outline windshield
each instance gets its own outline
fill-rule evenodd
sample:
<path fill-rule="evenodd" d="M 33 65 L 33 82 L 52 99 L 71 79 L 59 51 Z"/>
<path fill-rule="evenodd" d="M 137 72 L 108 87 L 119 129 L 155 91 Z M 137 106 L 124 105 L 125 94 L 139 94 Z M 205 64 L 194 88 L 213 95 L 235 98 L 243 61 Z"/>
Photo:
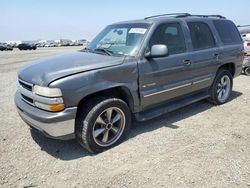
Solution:
<path fill-rule="evenodd" d="M 94 52 L 100 52 L 105 53 L 108 55 L 124 55 L 135 56 L 137 53 L 144 37 L 148 29 L 149 25 L 150 24 L 142 23 L 138 23 L 136 24 L 119 24 L 107 26 L 101 33 L 96 36 L 92 42 L 88 45 L 86 49 L 91 51 Z"/>

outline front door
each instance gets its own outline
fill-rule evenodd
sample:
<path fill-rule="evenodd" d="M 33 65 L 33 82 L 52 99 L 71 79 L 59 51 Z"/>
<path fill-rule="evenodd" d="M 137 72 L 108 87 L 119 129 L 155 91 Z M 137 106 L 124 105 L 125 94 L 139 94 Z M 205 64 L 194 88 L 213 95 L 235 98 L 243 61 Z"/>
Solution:
<path fill-rule="evenodd" d="M 159 44 L 163 44 L 167 45 L 169 53 L 167 57 L 153 58 L 145 58 L 139 62 L 139 87 L 140 91 L 141 103 L 144 109 L 160 103 L 177 97 L 191 92 L 191 88 L 190 67 L 191 67 L 190 60 L 191 56 L 187 52 L 187 47 L 181 23 L 166 23 L 158 26 L 155 31 L 150 40 L 148 45 L 148 49 L 151 49 L 152 45 Z"/>

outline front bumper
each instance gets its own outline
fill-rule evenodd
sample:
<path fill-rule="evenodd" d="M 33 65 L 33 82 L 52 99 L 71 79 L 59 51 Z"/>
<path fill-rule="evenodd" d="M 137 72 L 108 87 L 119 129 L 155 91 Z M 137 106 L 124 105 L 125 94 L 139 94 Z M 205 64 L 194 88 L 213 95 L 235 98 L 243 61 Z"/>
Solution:
<path fill-rule="evenodd" d="M 65 140 L 71 139 L 75 138 L 75 119 L 77 111 L 77 107 L 66 108 L 66 109 L 60 112 L 55 113 L 53 112 L 49 112 L 42 110 L 30 105 L 23 101 L 21 97 L 19 92 L 16 92 L 15 97 L 15 103 L 17 107 L 18 112 L 22 119 L 31 127 L 36 129 L 40 131 L 48 137 Z"/>

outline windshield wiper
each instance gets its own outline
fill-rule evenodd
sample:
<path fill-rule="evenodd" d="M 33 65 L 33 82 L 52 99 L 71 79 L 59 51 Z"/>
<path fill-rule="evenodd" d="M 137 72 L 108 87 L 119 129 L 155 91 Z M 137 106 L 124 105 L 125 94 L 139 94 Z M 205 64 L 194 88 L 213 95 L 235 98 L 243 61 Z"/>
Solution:
<path fill-rule="evenodd" d="M 97 48 L 95 49 L 94 50 L 94 51 L 98 51 L 103 52 L 108 55 L 110 56 L 114 54 L 113 53 L 112 51 L 101 48 Z"/>
<path fill-rule="evenodd" d="M 92 49 L 90 48 L 85 47 L 85 48 L 79 51 L 86 52 L 95 53 L 99 52 L 104 53 L 107 55 L 112 56 L 110 55 L 114 55 L 114 52 L 113 51 L 101 48 Z"/>
<path fill-rule="evenodd" d="M 81 50 L 79 51 L 86 52 L 93 52 L 93 50 L 89 48 L 86 47 Z"/>

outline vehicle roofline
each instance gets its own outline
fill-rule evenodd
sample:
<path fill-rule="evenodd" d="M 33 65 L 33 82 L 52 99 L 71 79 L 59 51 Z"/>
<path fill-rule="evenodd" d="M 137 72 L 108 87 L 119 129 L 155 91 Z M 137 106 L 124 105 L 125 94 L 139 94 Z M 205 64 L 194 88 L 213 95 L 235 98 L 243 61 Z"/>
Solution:
<path fill-rule="evenodd" d="M 186 21 L 193 21 L 193 20 L 197 21 L 212 20 L 230 20 L 226 18 L 224 18 L 210 17 L 203 17 L 197 16 L 193 15 L 195 16 L 185 17 L 172 17 L 174 16 L 166 17 L 160 17 L 145 19 L 130 20 L 126 21 L 116 22 L 110 25 L 127 24 L 146 23 L 150 24 L 173 21 L 179 20 Z"/>

